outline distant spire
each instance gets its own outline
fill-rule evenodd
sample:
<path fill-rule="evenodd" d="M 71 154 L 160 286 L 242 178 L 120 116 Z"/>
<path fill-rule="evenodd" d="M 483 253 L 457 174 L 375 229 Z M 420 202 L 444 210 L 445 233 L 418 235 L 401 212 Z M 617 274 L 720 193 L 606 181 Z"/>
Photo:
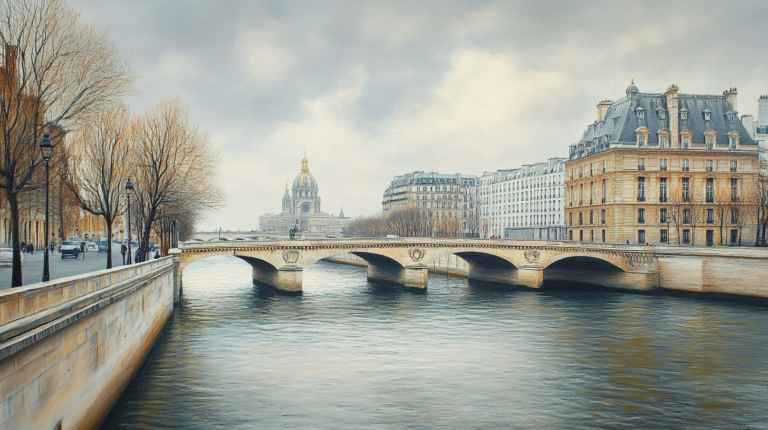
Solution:
<path fill-rule="evenodd" d="M 308 171 L 308 160 L 306 156 L 306 151 L 305 149 L 304 157 L 302 160 L 302 171 Z"/>

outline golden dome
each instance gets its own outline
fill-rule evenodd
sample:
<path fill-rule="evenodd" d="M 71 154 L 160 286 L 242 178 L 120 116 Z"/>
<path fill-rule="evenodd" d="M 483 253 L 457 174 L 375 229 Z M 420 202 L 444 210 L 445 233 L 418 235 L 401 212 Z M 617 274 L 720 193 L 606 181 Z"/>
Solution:
<path fill-rule="evenodd" d="M 315 179 L 308 169 L 308 161 L 306 155 L 302 160 L 302 166 L 301 173 L 294 179 L 293 184 L 293 188 L 318 188 L 317 183 Z"/>

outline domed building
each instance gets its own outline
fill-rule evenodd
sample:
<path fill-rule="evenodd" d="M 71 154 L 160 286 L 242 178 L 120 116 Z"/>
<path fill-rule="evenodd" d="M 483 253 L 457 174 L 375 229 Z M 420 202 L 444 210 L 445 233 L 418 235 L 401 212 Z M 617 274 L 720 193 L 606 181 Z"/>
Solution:
<path fill-rule="evenodd" d="M 296 224 L 304 232 L 323 234 L 339 234 L 348 221 L 343 215 L 343 209 L 338 217 L 322 212 L 318 183 L 309 170 L 306 155 L 301 161 L 302 165 L 300 173 L 295 177 L 290 192 L 287 183 L 282 201 L 282 212 L 278 215 L 269 213 L 262 215 L 259 219 L 259 230 L 263 232 L 288 232 Z"/>

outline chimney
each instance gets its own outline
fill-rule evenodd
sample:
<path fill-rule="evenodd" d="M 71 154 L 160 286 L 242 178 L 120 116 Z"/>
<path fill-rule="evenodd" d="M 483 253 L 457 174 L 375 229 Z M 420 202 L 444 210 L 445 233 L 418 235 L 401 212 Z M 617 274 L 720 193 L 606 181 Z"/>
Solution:
<path fill-rule="evenodd" d="M 605 120 L 605 116 L 608 110 L 612 104 L 612 100 L 602 100 L 597 106 L 598 114 L 598 118 L 597 122 L 601 122 Z"/>
<path fill-rule="evenodd" d="M 758 106 L 758 110 L 757 125 L 762 126 L 768 126 L 768 95 L 761 95 L 758 101 L 759 105 Z"/>
<path fill-rule="evenodd" d="M 754 139 L 755 135 L 755 125 L 754 118 L 752 114 L 748 114 L 746 115 L 742 115 L 741 117 L 741 121 L 743 125 L 748 132 L 750 136 Z"/>
<path fill-rule="evenodd" d="M 671 84 L 665 93 L 667 104 L 667 108 L 669 116 L 670 148 L 675 149 L 680 149 L 679 140 L 680 142 L 679 135 L 680 132 L 679 127 L 679 107 L 678 92 L 679 88 L 676 84 Z"/>
<path fill-rule="evenodd" d="M 737 106 L 737 90 L 734 86 L 734 88 L 731 88 L 723 93 L 726 97 L 726 99 L 731 106 L 731 110 L 736 111 L 738 111 Z"/>

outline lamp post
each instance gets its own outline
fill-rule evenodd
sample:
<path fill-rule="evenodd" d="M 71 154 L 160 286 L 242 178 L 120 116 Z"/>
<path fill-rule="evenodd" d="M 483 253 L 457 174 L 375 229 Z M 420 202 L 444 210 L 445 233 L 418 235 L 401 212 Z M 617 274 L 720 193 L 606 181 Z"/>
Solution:
<path fill-rule="evenodd" d="M 127 243 L 127 261 L 126 259 L 128 265 L 132 264 L 131 243 L 131 232 L 130 209 L 130 196 L 133 189 L 133 185 L 129 177 L 125 185 L 127 201 Z"/>
<path fill-rule="evenodd" d="M 175 248 L 178 246 L 177 243 L 177 229 L 176 220 L 174 219 L 172 220 L 171 221 L 171 248 Z"/>
<path fill-rule="evenodd" d="M 49 137 L 49 133 L 45 131 L 44 135 L 39 142 L 39 146 L 43 160 L 45 164 L 45 170 L 46 174 L 45 181 L 46 185 L 45 186 L 45 223 L 44 227 L 45 243 L 43 273 L 42 281 L 45 282 L 50 280 L 49 249 L 49 163 L 52 157 L 53 147 Z"/>

